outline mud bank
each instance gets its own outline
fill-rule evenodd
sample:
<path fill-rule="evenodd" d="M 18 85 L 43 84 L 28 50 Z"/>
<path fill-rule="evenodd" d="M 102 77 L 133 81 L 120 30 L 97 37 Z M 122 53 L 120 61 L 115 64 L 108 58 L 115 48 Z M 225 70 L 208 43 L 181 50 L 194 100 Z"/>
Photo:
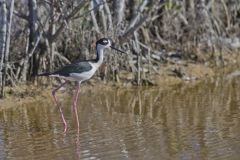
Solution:
<path fill-rule="evenodd" d="M 191 87 L 200 83 L 204 81 L 213 81 L 217 78 L 221 78 L 228 77 L 228 80 L 236 77 L 234 73 L 240 69 L 240 63 L 239 56 L 227 59 L 223 65 L 219 66 L 213 65 L 200 63 L 196 63 L 184 61 L 175 63 L 162 64 L 159 71 L 156 71 L 150 75 L 146 74 L 143 76 L 147 77 L 142 79 L 142 86 L 136 86 L 136 83 L 134 79 L 134 75 L 124 72 L 119 73 L 119 82 L 108 81 L 108 82 L 100 80 L 99 77 L 95 76 L 90 80 L 82 84 L 81 92 L 87 92 L 91 90 L 101 90 L 116 88 L 133 88 L 137 87 L 142 88 L 149 87 L 160 88 L 164 90 L 168 90 L 177 85 L 185 85 Z M 37 80 L 37 82 L 29 84 L 20 85 L 13 87 L 7 87 L 5 90 L 5 97 L 2 99 L 0 99 L 0 109 L 17 106 L 15 104 L 24 104 L 40 100 L 45 99 L 50 102 L 52 101 L 51 96 L 51 90 L 60 83 L 55 78 L 43 79 Z M 58 94 L 59 97 L 64 96 L 64 94 L 71 94 L 74 89 L 74 82 L 61 90 Z"/>

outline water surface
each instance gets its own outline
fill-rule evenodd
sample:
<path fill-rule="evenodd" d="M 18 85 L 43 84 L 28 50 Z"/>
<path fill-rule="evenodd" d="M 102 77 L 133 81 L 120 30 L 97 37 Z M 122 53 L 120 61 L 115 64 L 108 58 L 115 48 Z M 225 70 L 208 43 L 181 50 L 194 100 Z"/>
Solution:
<path fill-rule="evenodd" d="M 240 154 L 240 81 L 236 80 L 231 82 L 224 82 L 204 83 L 190 87 L 191 85 L 176 86 L 168 89 L 163 89 L 160 87 L 156 87 L 136 89 L 94 89 L 81 92 L 78 106 L 80 121 L 80 132 L 78 136 L 75 120 L 71 108 L 71 95 L 64 94 L 61 101 L 63 109 L 69 125 L 67 133 L 63 134 L 63 128 L 58 111 L 54 105 L 50 98 L 36 101 L 27 104 L 0 110 L 0 159 L 19 160 L 23 160 L 36 159 L 40 160 L 51 159 L 55 160 L 72 159 L 76 159 L 91 160 L 95 159 L 106 160 L 120 159 L 141 160 L 145 159 L 150 160 L 166 159 L 197 160 L 209 159 L 214 160 L 239 160 Z"/>

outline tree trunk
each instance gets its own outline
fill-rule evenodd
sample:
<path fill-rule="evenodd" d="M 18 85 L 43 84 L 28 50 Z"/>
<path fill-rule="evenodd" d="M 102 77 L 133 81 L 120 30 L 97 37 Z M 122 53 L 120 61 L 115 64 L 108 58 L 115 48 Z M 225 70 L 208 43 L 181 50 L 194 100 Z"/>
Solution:
<path fill-rule="evenodd" d="M 51 20 L 49 32 L 50 37 L 49 38 L 49 47 L 48 52 L 50 53 L 48 53 L 50 57 L 50 69 L 51 71 L 54 65 L 53 62 L 54 62 L 55 52 L 56 43 L 52 38 L 54 37 L 52 36 L 56 34 L 56 27 L 55 23 L 56 19 L 55 17 L 56 15 L 56 11 L 54 7 L 54 0 L 51 0 L 52 5 L 51 7 L 50 18 Z"/>
<path fill-rule="evenodd" d="M 92 21 L 93 24 L 96 32 L 99 33 L 100 33 L 100 31 L 97 21 L 95 14 L 94 8 L 97 6 L 94 5 L 94 1 L 92 0 L 90 4 L 91 15 Z"/>
<path fill-rule="evenodd" d="M 4 85 L 3 80 L 3 76 L 4 60 L 6 40 L 7 24 L 7 11 L 6 4 L 5 0 L 1 0 L 3 1 L 0 1 L 0 29 L 1 27 L 0 34 L 0 54 L 1 58 L 0 65 L 0 78 L 1 90 L 0 97 L 4 96 L 3 95 L 3 89 Z"/>
<path fill-rule="evenodd" d="M 7 72 L 9 65 L 8 67 L 9 56 L 10 40 L 11 36 L 10 38 L 11 32 L 12 19 L 14 8 L 14 0 L 12 0 L 11 3 L 10 8 L 8 21 L 7 26 L 6 39 L 5 52 L 1 54 L 3 54 L 3 61 L 4 65 L 2 77 L 2 83 L 1 92 L 1 96 L 4 96 L 4 90 L 6 78 Z"/>
<path fill-rule="evenodd" d="M 115 6 L 116 10 L 115 13 L 116 11 L 115 20 L 117 22 L 114 22 L 118 25 L 123 21 L 125 8 L 125 0 L 116 0 L 115 2 Z"/>
<path fill-rule="evenodd" d="M 37 44 L 37 40 L 39 36 L 38 28 L 37 17 L 37 4 L 36 0 L 28 0 L 28 7 L 29 11 L 28 20 L 29 30 L 28 47 L 26 53 L 25 59 L 24 60 L 24 64 L 22 76 L 23 81 L 26 82 L 27 78 L 27 75 L 29 75 L 30 69 L 30 65 L 32 65 L 31 67 L 33 71 L 33 67 L 34 68 L 38 68 L 34 66 L 35 64 L 29 62 L 32 56 L 32 55 L 29 54 L 34 51 L 32 50 L 35 49 Z"/>

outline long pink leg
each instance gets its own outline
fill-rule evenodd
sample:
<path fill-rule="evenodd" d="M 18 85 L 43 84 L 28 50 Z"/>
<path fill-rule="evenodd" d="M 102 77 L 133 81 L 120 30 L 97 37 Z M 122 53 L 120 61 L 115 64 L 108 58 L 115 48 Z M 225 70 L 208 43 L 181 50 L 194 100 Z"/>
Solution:
<path fill-rule="evenodd" d="M 75 114 L 77 124 L 78 130 L 78 134 L 79 132 L 79 120 L 78 116 L 77 103 L 78 98 L 80 90 L 80 83 L 77 83 L 76 86 L 76 90 L 73 101 L 73 107 Z"/>
<path fill-rule="evenodd" d="M 55 95 L 58 90 L 66 84 L 69 82 L 67 81 L 66 81 L 60 85 L 52 91 L 52 96 L 53 94 L 54 101 L 57 107 L 58 107 L 61 114 L 61 116 L 64 126 L 64 134 L 66 132 L 67 128 L 67 123 L 63 114 L 60 104 L 58 104 L 58 101 L 56 96 Z"/>

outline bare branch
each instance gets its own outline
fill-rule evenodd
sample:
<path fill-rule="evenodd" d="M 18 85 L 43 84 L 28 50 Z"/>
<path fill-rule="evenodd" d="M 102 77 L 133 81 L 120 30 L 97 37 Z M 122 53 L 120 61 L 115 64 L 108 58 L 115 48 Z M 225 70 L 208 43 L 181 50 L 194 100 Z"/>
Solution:
<path fill-rule="evenodd" d="M 83 2 L 85 1 L 81 1 L 79 5 L 78 3 L 78 6 L 74 8 L 72 12 L 67 16 L 66 17 L 66 22 L 67 22 L 72 18 L 78 13 L 80 9 L 86 5 L 87 4 Z M 66 26 L 64 21 L 63 23 L 62 21 L 62 23 L 58 29 L 57 29 L 55 33 L 52 37 L 51 40 L 54 41 L 55 41 L 65 27 Z"/>
<path fill-rule="evenodd" d="M 116 0 L 115 4 L 116 12 L 116 19 L 117 21 L 116 22 L 118 26 L 122 21 L 124 17 L 125 5 L 125 0 Z"/>

